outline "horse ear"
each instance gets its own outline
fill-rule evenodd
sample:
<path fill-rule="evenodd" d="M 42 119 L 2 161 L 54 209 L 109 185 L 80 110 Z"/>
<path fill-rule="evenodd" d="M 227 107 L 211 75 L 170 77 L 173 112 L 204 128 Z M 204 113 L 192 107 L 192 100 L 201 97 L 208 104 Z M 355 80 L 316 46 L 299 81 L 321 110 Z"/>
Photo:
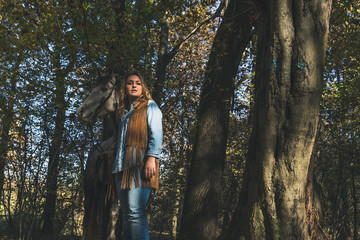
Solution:
<path fill-rule="evenodd" d="M 99 67 L 97 70 L 97 79 L 96 77 L 97 81 L 97 84 L 100 84 L 102 80 L 102 75 L 101 70 Z"/>
<path fill-rule="evenodd" d="M 116 77 L 114 71 L 111 71 L 111 82 L 115 84 L 116 86 Z"/>
<path fill-rule="evenodd" d="M 105 72 L 107 71 L 104 69 L 98 69 L 97 74 L 98 75 L 97 78 L 97 84 L 100 84 L 108 82 L 108 81 L 110 78 L 110 74 Z"/>

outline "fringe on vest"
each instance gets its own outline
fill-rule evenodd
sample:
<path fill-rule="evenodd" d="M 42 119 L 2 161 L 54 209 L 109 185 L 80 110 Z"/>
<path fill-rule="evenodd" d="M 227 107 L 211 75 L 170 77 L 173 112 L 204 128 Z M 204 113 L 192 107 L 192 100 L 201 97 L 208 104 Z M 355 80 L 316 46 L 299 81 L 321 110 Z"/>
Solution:
<path fill-rule="evenodd" d="M 138 108 L 134 109 L 130 117 L 127 130 L 126 145 L 124 160 L 124 169 L 122 179 L 121 189 L 132 189 L 132 181 L 134 177 L 135 188 L 140 187 L 140 177 L 141 179 L 141 187 L 146 188 L 151 188 L 157 191 L 159 187 L 159 161 L 160 160 L 156 159 L 156 172 L 154 176 L 150 180 L 145 180 L 144 170 L 145 160 L 146 162 L 145 154 L 148 147 L 148 136 L 147 115 L 147 111 L 148 101 L 144 101 L 146 102 L 141 103 Z"/>

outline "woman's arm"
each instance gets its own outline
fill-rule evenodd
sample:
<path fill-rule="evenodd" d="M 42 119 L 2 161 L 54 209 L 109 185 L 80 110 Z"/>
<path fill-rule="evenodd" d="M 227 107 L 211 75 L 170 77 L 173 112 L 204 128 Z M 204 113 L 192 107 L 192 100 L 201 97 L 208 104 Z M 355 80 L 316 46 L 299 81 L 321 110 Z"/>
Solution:
<path fill-rule="evenodd" d="M 163 133 L 162 132 L 162 114 L 159 108 L 155 102 L 151 101 L 148 105 L 147 112 L 148 134 L 149 135 L 148 142 L 148 148 L 146 154 L 147 160 L 145 164 L 145 178 L 150 179 L 154 175 L 156 170 L 155 161 L 156 158 L 159 159 L 161 150 Z"/>

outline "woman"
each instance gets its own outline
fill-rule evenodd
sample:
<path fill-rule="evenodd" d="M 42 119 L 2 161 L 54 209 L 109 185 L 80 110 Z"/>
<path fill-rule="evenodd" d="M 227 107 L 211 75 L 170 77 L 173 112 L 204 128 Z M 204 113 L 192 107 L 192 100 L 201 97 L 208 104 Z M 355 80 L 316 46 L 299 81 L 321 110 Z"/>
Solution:
<path fill-rule="evenodd" d="M 162 141 L 162 115 L 160 110 L 154 101 L 153 101 L 141 75 L 137 71 L 126 75 L 124 83 L 119 92 L 118 127 L 118 133 L 116 145 L 116 152 L 113 170 L 115 177 L 116 187 L 120 201 L 123 218 L 123 240 L 132 240 L 149 239 L 148 225 L 145 212 L 145 208 L 148 201 L 151 189 L 158 190 L 158 185 L 159 169 L 158 160 L 160 157 L 160 153 Z"/>

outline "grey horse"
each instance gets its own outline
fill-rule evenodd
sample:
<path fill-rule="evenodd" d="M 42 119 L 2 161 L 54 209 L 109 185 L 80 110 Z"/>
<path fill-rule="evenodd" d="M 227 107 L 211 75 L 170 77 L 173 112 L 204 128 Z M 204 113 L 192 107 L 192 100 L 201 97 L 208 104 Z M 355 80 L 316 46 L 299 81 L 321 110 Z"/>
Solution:
<path fill-rule="evenodd" d="M 110 183 L 113 181 L 111 172 L 113 147 L 114 141 L 114 136 L 94 146 L 89 152 L 84 175 L 84 206 L 85 212 L 83 222 L 83 240 L 120 239 L 121 219 L 119 216 L 119 205 L 116 196 L 114 185 Z M 76 112 L 80 120 L 86 123 L 95 121 L 97 117 L 110 113 L 115 113 L 117 105 L 117 93 L 115 77 L 106 76 L 99 78 L 97 85 Z"/>

